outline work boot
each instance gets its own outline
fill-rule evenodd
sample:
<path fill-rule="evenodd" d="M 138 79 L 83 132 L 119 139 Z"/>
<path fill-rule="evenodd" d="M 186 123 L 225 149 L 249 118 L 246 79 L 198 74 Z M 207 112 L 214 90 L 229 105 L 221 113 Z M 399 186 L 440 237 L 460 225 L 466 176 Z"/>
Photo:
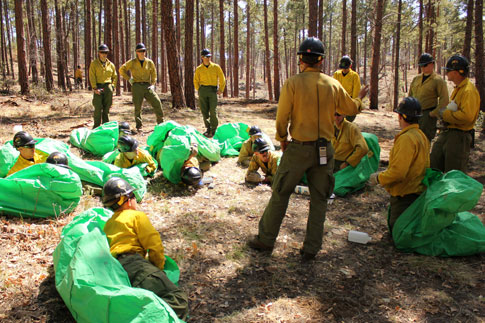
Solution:
<path fill-rule="evenodd" d="M 301 262 L 305 263 L 314 260 L 316 256 L 316 254 L 306 252 L 302 249 L 300 249 L 301 261 Z"/>
<path fill-rule="evenodd" d="M 210 138 L 211 133 L 210 129 L 208 129 L 202 134 L 208 138 Z"/>
<path fill-rule="evenodd" d="M 255 236 L 255 237 L 247 242 L 247 245 L 251 248 L 258 251 L 263 252 L 270 252 L 273 250 L 273 246 L 269 246 L 263 243 L 259 240 L 258 236 Z"/>

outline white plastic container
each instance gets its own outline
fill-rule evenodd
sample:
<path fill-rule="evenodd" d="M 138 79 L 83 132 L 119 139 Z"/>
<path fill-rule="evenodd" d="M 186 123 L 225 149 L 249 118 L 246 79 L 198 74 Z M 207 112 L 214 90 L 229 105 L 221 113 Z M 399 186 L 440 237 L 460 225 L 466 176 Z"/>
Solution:
<path fill-rule="evenodd" d="M 299 194 L 308 195 L 310 194 L 309 189 L 307 186 L 297 185 L 295 188 L 295 193 Z"/>
<path fill-rule="evenodd" d="M 21 125 L 14 125 L 13 130 L 14 133 L 16 133 L 23 130 L 23 126 Z"/>
<path fill-rule="evenodd" d="M 367 234 L 368 233 L 351 230 L 350 230 L 348 234 L 348 241 L 354 242 L 362 244 L 367 244 L 372 238 Z"/>

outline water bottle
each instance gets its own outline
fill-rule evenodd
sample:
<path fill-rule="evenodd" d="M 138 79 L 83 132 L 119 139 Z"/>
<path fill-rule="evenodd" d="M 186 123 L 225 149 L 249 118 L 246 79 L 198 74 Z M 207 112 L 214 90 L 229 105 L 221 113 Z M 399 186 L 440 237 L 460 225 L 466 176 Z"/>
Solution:
<path fill-rule="evenodd" d="M 299 194 L 308 195 L 310 194 L 309 189 L 307 186 L 297 185 L 295 188 L 295 193 Z"/>
<path fill-rule="evenodd" d="M 364 244 L 367 244 L 371 239 L 371 237 L 367 234 L 368 233 L 351 230 L 350 230 L 348 234 L 348 241 Z"/>
<path fill-rule="evenodd" d="M 14 125 L 13 130 L 14 133 L 16 133 L 23 130 L 23 126 L 21 125 Z"/>

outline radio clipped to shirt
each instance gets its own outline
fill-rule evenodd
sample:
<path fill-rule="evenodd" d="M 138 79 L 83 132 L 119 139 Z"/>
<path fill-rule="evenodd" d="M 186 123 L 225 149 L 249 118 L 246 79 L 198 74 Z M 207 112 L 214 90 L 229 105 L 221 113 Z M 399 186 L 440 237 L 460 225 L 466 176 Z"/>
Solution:
<path fill-rule="evenodd" d="M 317 141 L 317 148 L 318 160 L 318 164 L 322 166 L 323 165 L 327 165 L 327 140 L 324 138 L 319 138 Z"/>

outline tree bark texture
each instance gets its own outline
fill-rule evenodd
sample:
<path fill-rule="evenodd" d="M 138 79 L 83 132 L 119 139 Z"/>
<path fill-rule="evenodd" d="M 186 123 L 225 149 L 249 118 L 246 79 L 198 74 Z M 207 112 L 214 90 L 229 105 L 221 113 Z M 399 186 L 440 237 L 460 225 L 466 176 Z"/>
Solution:
<path fill-rule="evenodd" d="M 29 62 L 32 78 L 33 83 L 36 84 L 38 83 L 37 56 L 37 39 L 35 30 L 34 17 L 34 12 L 32 4 L 32 0 L 27 0 L 26 3 L 27 6 L 28 24 L 30 32 L 29 49 Z"/>
<path fill-rule="evenodd" d="M 378 83 L 380 54 L 382 26 L 382 20 L 385 2 L 387 0 L 377 0 L 375 11 L 375 20 L 373 45 L 372 52 L 372 58 L 370 88 L 370 109 L 378 109 Z"/>
<path fill-rule="evenodd" d="M 64 45 L 62 27 L 62 14 L 59 8 L 57 0 L 54 1 L 56 20 L 56 44 L 57 62 L 57 66 L 58 86 L 64 91 L 66 91 L 65 77 L 65 73 L 63 61 L 63 51 Z"/>
<path fill-rule="evenodd" d="M 226 71 L 225 42 L 224 19 L 224 0 L 219 0 L 219 5 L 220 33 L 220 65 L 224 75 L 226 75 Z M 223 97 L 227 97 L 228 95 L 227 86 L 226 86 L 223 93 Z M 249 22 L 248 24 L 248 29 L 249 27 Z M 248 10 L 249 12 L 249 8 L 248 6 Z M 198 52 L 197 55 L 198 57 Z"/>
<path fill-rule="evenodd" d="M 113 4 L 113 0 L 105 0 L 104 5 L 104 42 L 108 47 L 110 50 L 108 54 L 108 58 L 112 63 L 114 60 L 113 36 L 113 18 L 112 14 Z"/>
<path fill-rule="evenodd" d="M 245 98 L 249 100 L 251 84 L 250 73 L 250 50 L 251 28 L 250 21 L 251 23 L 250 16 L 250 6 L 249 1 L 246 7 L 246 14 L 247 18 L 246 25 L 247 30 L 246 47 L 246 73 L 245 94 Z"/>
<path fill-rule="evenodd" d="M 28 77 L 27 72 L 27 68 L 24 33 L 23 18 L 22 0 L 15 0 L 15 23 L 17 42 L 18 74 L 19 72 L 19 82 L 21 89 L 21 94 L 27 94 L 29 91 Z"/>
<path fill-rule="evenodd" d="M 314 36 L 312 37 L 317 37 L 317 26 L 318 16 L 317 18 L 318 12 L 318 0 L 309 0 L 309 22 L 308 35 L 309 37 Z"/>
<path fill-rule="evenodd" d="M 140 19 L 140 0 L 135 0 L 135 42 L 140 44 L 141 40 Z"/>
<path fill-rule="evenodd" d="M 273 22 L 274 25 L 273 32 L 274 58 L 274 94 L 275 102 L 279 100 L 280 90 L 280 86 L 279 63 L 279 47 L 278 24 L 278 0 L 274 0 L 274 4 L 273 13 L 274 11 Z M 315 29 L 315 36 L 316 34 L 316 27 Z"/>
<path fill-rule="evenodd" d="M 239 31 L 238 12 L 238 0 L 234 0 L 234 62 L 233 69 L 234 77 L 233 75 L 234 81 L 234 97 L 238 98 L 239 94 L 239 58 L 238 35 Z"/>
<path fill-rule="evenodd" d="M 347 22 L 347 8 L 346 4 L 347 0 L 343 0 L 342 3 L 342 35 L 341 39 L 342 43 L 341 56 L 343 56 L 347 54 L 346 42 Z"/>
<path fill-rule="evenodd" d="M 270 55 L 269 44 L 268 25 L 267 0 L 264 0 L 264 19 L 265 41 L 265 72 L 268 86 L 268 90 L 269 100 L 273 101 L 272 81 L 271 80 L 271 71 L 270 58 L 269 60 Z"/>
<path fill-rule="evenodd" d="M 402 0 L 398 0 L 398 16 L 396 29 L 395 50 L 395 55 L 394 78 L 394 88 L 393 105 L 393 109 L 396 109 L 398 104 L 399 88 L 399 79 L 400 53 L 399 55 L 400 49 L 400 38 L 401 20 L 402 4 Z"/>
<path fill-rule="evenodd" d="M 185 96 L 186 104 L 189 108 L 194 109 L 196 108 L 195 103 L 195 91 L 193 83 L 194 70 L 193 61 L 193 40 L 194 18 L 194 0 L 186 0 L 185 5 L 185 51 L 184 55 L 185 73 Z"/>
<path fill-rule="evenodd" d="M 111 12 L 112 24 L 112 30 L 113 52 L 113 62 L 117 71 L 119 70 L 120 64 L 120 48 L 121 50 L 120 41 L 119 27 L 120 21 L 118 18 L 118 12 L 119 0 L 112 0 L 112 8 Z M 117 82 L 116 89 L 116 94 L 117 96 L 121 95 L 121 89 L 120 85 L 121 83 L 121 77 L 119 77 Z"/>
<path fill-rule="evenodd" d="M 484 47 L 483 24 L 482 16 L 483 10 L 483 0 L 476 0 L 475 7 L 475 58 L 476 56 L 475 68 L 476 86 L 479 92 L 480 96 L 480 109 L 485 112 L 485 77 L 484 73 L 485 67 Z M 485 124 L 485 121 L 482 123 Z"/>
<path fill-rule="evenodd" d="M 45 74 L 46 88 L 50 93 L 53 89 L 54 79 L 53 81 L 52 67 L 51 48 L 50 27 L 47 0 L 41 0 L 42 25 L 43 41 L 44 56 Z"/>
<path fill-rule="evenodd" d="M 471 44 L 473 25 L 473 14 L 474 0 L 468 0 L 467 5 L 467 11 L 466 20 L 465 33 L 463 51 L 463 56 L 465 56 L 469 61 L 470 59 Z"/>
<path fill-rule="evenodd" d="M 7 38 L 8 42 L 10 61 L 10 69 L 12 77 L 12 79 L 15 79 L 15 74 L 13 64 L 12 45 L 12 40 L 13 36 L 11 36 L 10 20 L 8 10 L 7 0 L 4 0 L 5 17 L 6 25 Z"/>
<path fill-rule="evenodd" d="M 357 0 L 351 0 L 351 43 L 350 56 L 354 63 L 354 67 L 353 68 L 357 70 Z"/>

